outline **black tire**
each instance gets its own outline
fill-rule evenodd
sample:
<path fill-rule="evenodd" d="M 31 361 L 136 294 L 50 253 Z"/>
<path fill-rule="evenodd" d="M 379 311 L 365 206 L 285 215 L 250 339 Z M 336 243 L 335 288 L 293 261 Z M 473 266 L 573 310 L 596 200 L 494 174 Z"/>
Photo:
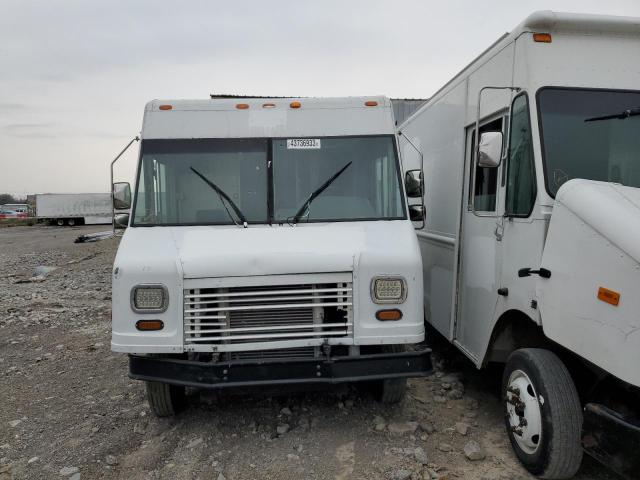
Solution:
<path fill-rule="evenodd" d="M 156 416 L 161 417 L 173 416 L 183 410 L 186 402 L 185 391 L 185 387 L 156 382 L 151 382 L 147 381 L 146 384 L 147 399 L 151 409 Z"/>
<path fill-rule="evenodd" d="M 407 378 L 392 378 L 378 381 L 376 387 L 376 396 L 379 401 L 385 404 L 396 404 L 401 402 L 405 398 L 407 389 Z M 388 346 L 384 346 L 382 350 L 383 353 L 399 353 L 405 351 L 405 345 L 390 345 Z"/>
<path fill-rule="evenodd" d="M 581 432 L 583 420 L 581 406 L 578 394 L 570 374 L 563 362 L 553 352 L 543 349 L 528 348 L 515 351 L 508 359 L 502 381 L 502 396 L 505 409 L 505 421 L 508 435 L 515 453 L 525 468 L 533 474 L 545 479 L 567 479 L 573 477 L 581 465 L 583 454 L 581 443 Z M 508 408 L 514 405 L 514 399 L 522 400 L 520 395 L 530 395 L 526 400 L 535 403 L 540 413 L 540 433 L 535 451 L 526 452 L 527 446 L 521 447 L 518 442 L 522 442 L 522 436 L 513 431 Z M 530 388 L 525 392 L 514 394 L 512 385 L 511 390 L 507 391 L 510 380 L 519 376 L 523 371 L 533 387 L 533 393 Z M 508 396 L 512 402 L 507 402 Z"/>
<path fill-rule="evenodd" d="M 76 224 L 76 223 L 75 219 L 68 219 L 67 221 L 67 225 L 70 226 L 75 226 Z"/>
<path fill-rule="evenodd" d="M 58 226 L 64 226 L 65 222 L 64 223 L 64 219 L 56 219 L 55 222 Z"/>
<path fill-rule="evenodd" d="M 393 379 L 380 380 L 378 399 L 385 404 L 396 404 L 401 402 L 405 398 L 407 389 L 407 378 L 395 378 Z"/>

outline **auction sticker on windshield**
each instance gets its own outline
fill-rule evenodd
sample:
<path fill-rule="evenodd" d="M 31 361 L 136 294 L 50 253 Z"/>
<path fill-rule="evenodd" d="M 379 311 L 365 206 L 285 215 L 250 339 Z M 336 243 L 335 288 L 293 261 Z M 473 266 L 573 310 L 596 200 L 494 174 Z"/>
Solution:
<path fill-rule="evenodd" d="M 295 139 L 287 139 L 287 149 L 321 149 L 321 139 L 301 138 L 297 138 Z"/>

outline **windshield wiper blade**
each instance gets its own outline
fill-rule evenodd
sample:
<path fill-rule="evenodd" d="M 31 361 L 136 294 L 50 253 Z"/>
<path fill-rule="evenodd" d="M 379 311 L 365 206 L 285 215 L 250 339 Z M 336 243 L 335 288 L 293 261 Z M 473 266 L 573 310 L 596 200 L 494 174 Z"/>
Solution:
<path fill-rule="evenodd" d="M 339 170 L 319 187 L 311 193 L 311 194 L 300 208 L 292 218 L 293 223 L 297 223 L 312 202 L 318 196 L 336 180 L 352 163 L 352 160 Z"/>
<path fill-rule="evenodd" d="M 192 167 L 189 168 L 197 175 L 206 183 L 217 193 L 228 202 L 236 214 L 243 223 L 244 227 L 247 228 L 247 220 L 246 218 L 239 208 L 227 194 L 221 189 L 211 181 L 202 174 Z M 235 223 L 234 219 L 230 216 L 232 221 Z"/>
<path fill-rule="evenodd" d="M 635 116 L 640 115 L 640 107 L 633 107 L 616 114 L 607 115 L 603 116 L 588 118 L 583 121 L 585 122 L 589 122 L 605 120 L 612 119 L 624 119 Z"/>

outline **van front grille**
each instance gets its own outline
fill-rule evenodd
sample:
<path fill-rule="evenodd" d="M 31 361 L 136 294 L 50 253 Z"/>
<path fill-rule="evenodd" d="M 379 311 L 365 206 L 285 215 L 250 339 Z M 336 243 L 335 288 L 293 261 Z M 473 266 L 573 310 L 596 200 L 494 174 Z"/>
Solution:
<path fill-rule="evenodd" d="M 352 334 L 352 311 L 353 299 L 351 282 L 332 283 L 216 288 L 184 289 L 184 331 L 186 344 L 211 344 L 215 345 L 340 337 Z"/>

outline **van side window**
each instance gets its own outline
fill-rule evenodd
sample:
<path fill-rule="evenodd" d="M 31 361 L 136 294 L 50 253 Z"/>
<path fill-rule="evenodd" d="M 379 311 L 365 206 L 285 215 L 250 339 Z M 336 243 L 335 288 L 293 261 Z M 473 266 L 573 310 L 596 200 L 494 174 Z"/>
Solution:
<path fill-rule="evenodd" d="M 520 216 L 529 216 L 533 208 L 537 193 L 535 170 L 528 100 L 527 95 L 520 95 L 513 100 L 510 130 L 509 153 L 507 169 L 505 212 L 507 215 Z"/>
<path fill-rule="evenodd" d="M 479 212 L 494 212 L 496 209 L 496 197 L 498 182 L 498 172 L 499 168 L 490 168 L 480 167 L 476 165 L 475 182 L 475 187 L 473 190 L 473 205 L 475 210 Z M 491 122 L 481 126 L 479 130 L 481 134 L 485 132 L 495 131 L 499 132 L 502 131 L 502 117 Z M 475 132 L 472 132 L 472 149 L 475 145 Z M 475 157 L 475 150 L 472 155 Z M 475 158 L 472 164 L 475 165 Z M 470 180 L 474 177 L 471 174 Z"/>

